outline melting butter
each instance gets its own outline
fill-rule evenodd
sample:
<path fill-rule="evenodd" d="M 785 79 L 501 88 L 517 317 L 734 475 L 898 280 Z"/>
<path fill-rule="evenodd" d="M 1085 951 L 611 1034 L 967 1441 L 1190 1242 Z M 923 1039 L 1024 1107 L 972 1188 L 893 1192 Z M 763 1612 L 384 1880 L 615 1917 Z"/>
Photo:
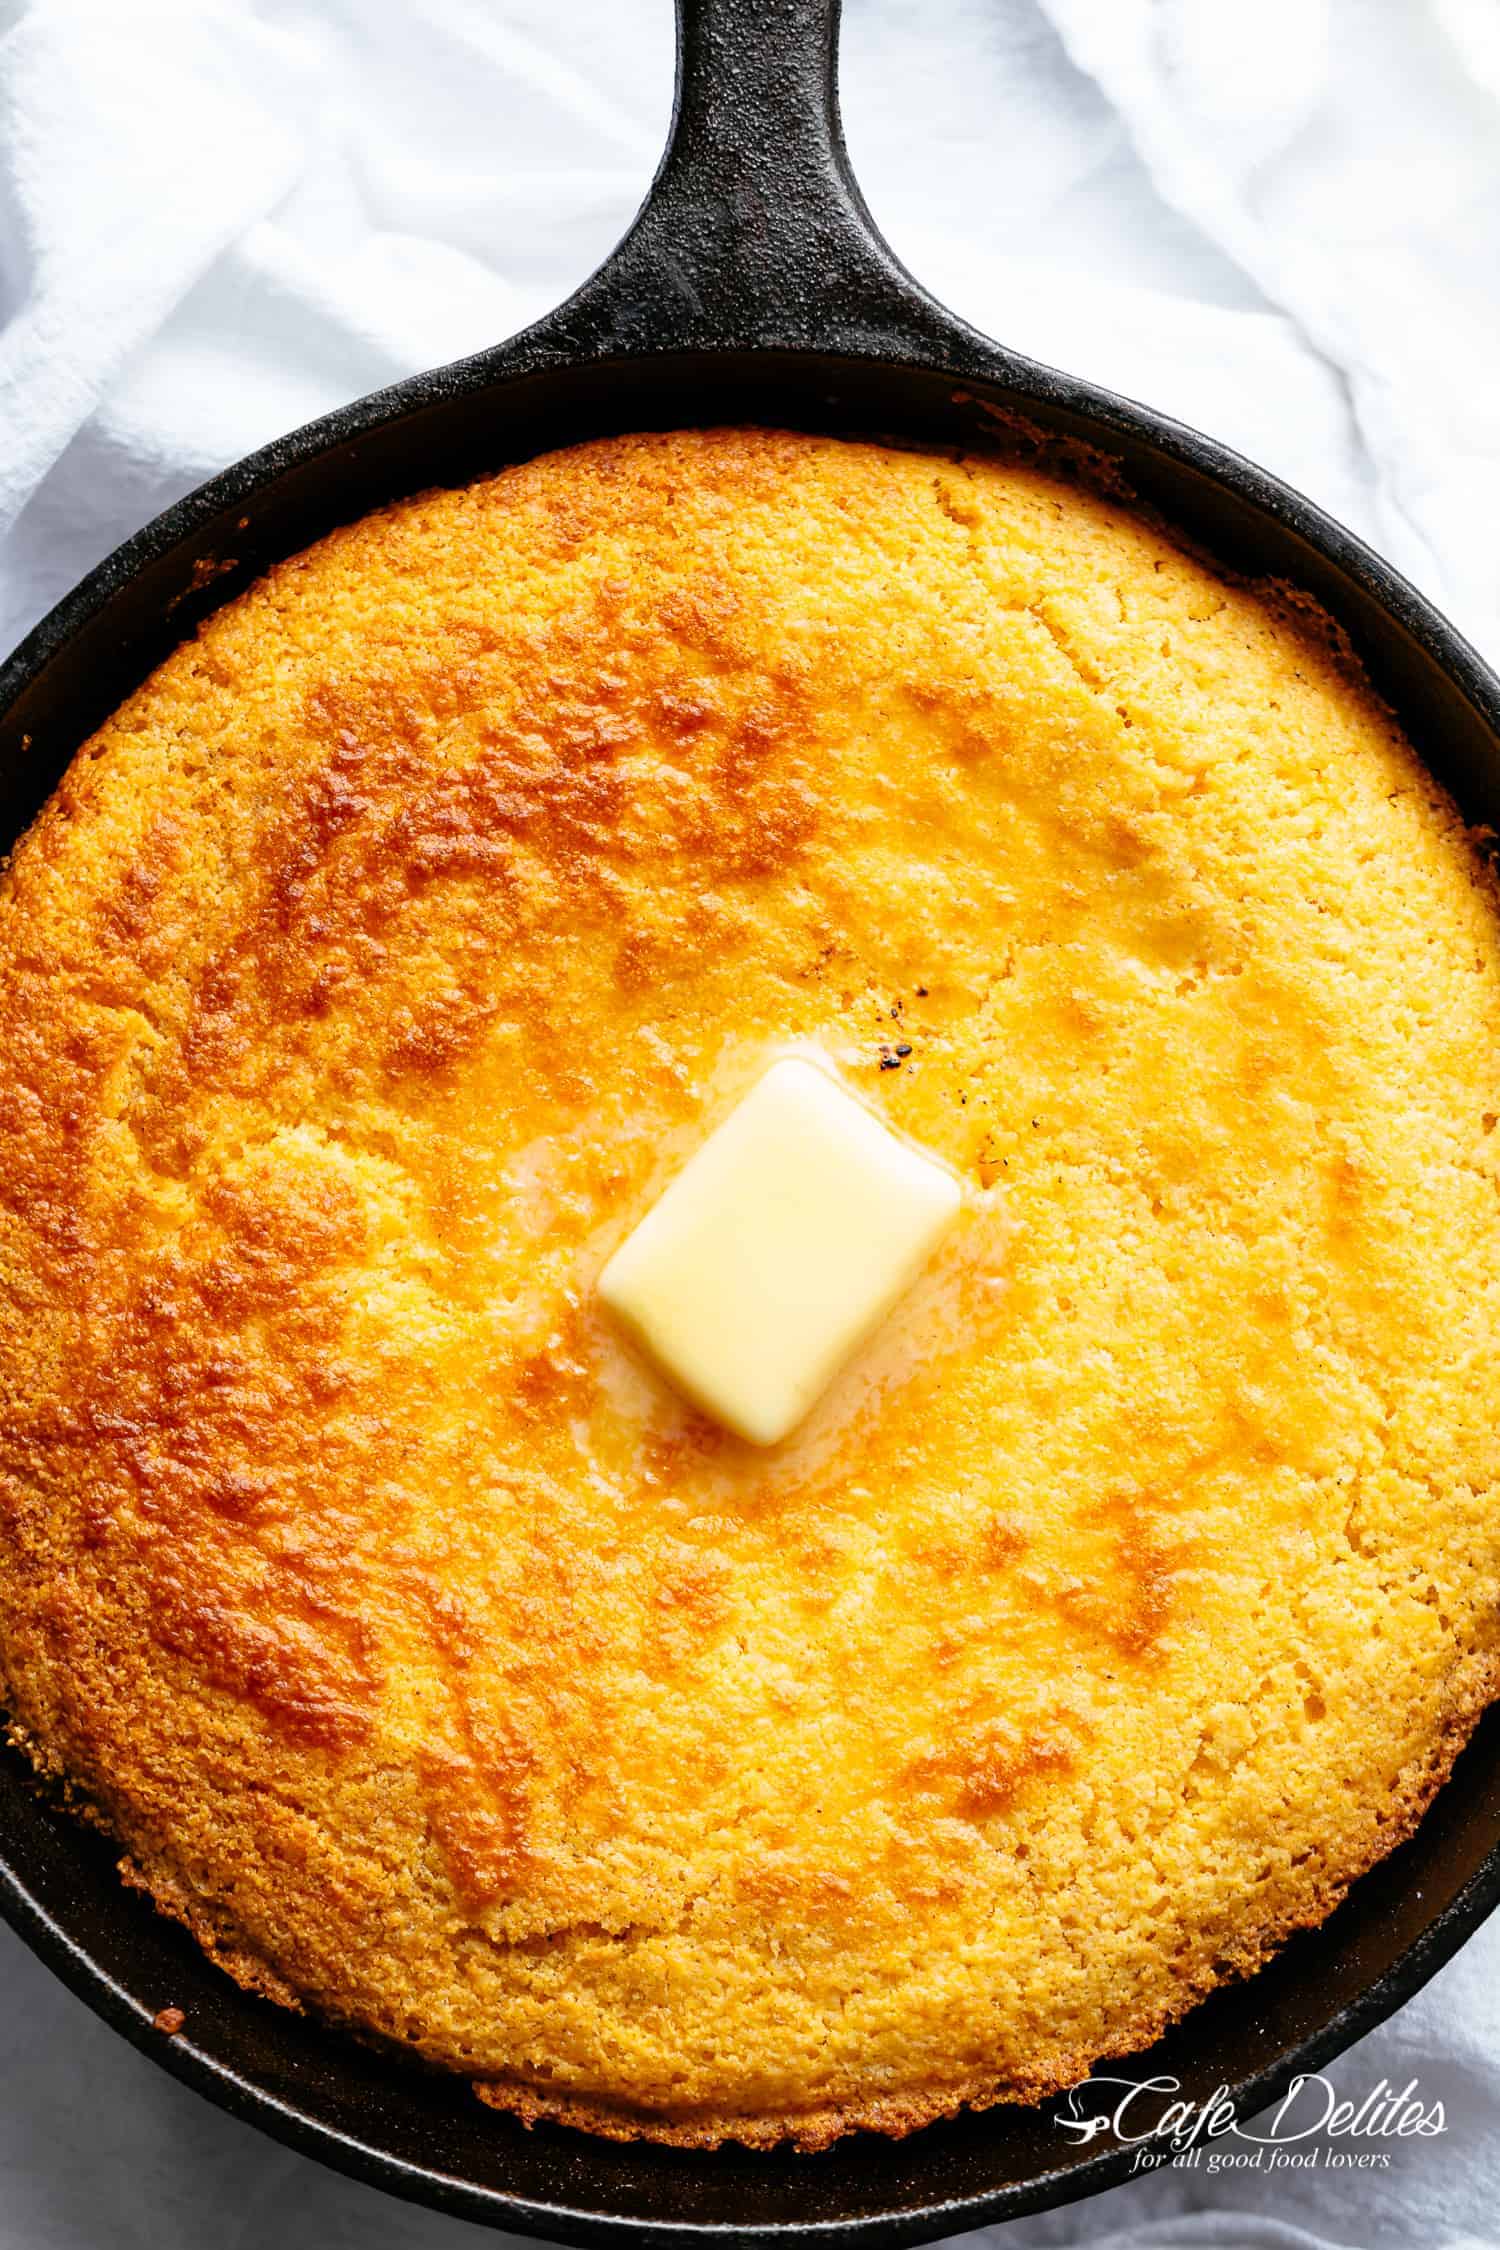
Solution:
<path fill-rule="evenodd" d="M 794 1055 L 776 1063 L 684 1166 L 605 1267 L 599 1283 L 600 1298 L 626 1330 L 692 1403 L 753 1444 L 774 1446 L 802 1420 L 839 1370 L 906 1293 L 959 1212 L 961 1187 L 946 1167 L 900 1140 L 821 1067 Z"/>

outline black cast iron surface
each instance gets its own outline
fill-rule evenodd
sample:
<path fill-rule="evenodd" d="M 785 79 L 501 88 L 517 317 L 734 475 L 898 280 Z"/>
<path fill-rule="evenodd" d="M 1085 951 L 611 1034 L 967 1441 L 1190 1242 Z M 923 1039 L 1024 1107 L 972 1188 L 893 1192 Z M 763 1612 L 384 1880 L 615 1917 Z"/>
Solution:
<path fill-rule="evenodd" d="M 928 299 L 880 241 L 848 172 L 833 93 L 837 0 L 679 0 L 679 88 L 672 138 L 647 204 L 617 252 L 566 306 L 511 343 L 341 410 L 271 446 L 179 503 L 111 557 L 0 667 L 0 843 L 13 842 L 56 784 L 79 742 L 201 618 L 286 553 L 390 497 L 474 475 L 554 445 L 621 429 L 742 421 L 982 447 L 1007 415 L 1110 456 L 1135 492 L 1234 568 L 1301 585 L 1340 620 L 1428 763 L 1474 821 L 1500 829 L 1500 683 L 1442 617 L 1384 562 L 1295 492 L 1216 444 L 1143 408 L 1005 352 Z M 1085 2144 L 1056 2121 L 1061 2104 L 963 2117 L 892 2144 L 861 2134 L 816 2157 L 617 2146 L 560 2129 L 529 2132 L 440 2079 L 242 1993 L 118 1880 L 110 1848 L 39 1795 L 18 1755 L 0 1753 L 0 1909 L 91 2006 L 177 2075 L 235 2113 L 358 2177 L 466 2217 L 563 2240 L 667 2246 L 706 2232 L 727 2245 L 807 2233 L 834 2244 L 921 2241 L 1093 2192 L 1126 2175 L 1134 2156 L 1106 2133 Z M 1325 1927 L 1296 1940 L 1250 1983 L 1221 1991 L 1130 2070 L 1173 2077 L 1190 2101 L 1235 2088 L 1242 2117 L 1366 2032 L 1437 1969 L 1500 1899 L 1500 1710 L 1484 1722 L 1413 1840 L 1360 1882 Z M 184 2032 L 170 2040 L 151 2026 L 164 2005 L 185 2010 Z"/>

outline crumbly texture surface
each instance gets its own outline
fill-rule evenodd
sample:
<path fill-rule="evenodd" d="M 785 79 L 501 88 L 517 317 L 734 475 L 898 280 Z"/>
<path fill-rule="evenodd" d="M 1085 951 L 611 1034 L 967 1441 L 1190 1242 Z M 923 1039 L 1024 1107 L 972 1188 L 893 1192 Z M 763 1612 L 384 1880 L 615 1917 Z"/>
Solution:
<path fill-rule="evenodd" d="M 1132 512 L 1031 467 L 737 430 L 604 442 L 390 508 L 291 560 L 211 620 L 89 743 L 13 863 L 0 903 L 0 1647 L 8 1709 L 35 1757 L 94 1801 L 142 1881 L 242 1978 L 453 2068 L 522 2114 L 696 2142 L 906 2129 L 962 2103 L 1033 2098 L 1132 2048 L 1330 1906 L 1413 1823 L 1495 1685 L 1500 1419 L 1500 930 L 1492 884 L 1456 814 L 1314 619 L 1223 581 Z M 958 1168 L 974 1199 L 949 1253 L 794 1439 L 764 1454 L 693 1418 L 597 1314 L 593 1278 L 665 1180 L 774 1051 L 814 1044 L 891 1125 Z"/>

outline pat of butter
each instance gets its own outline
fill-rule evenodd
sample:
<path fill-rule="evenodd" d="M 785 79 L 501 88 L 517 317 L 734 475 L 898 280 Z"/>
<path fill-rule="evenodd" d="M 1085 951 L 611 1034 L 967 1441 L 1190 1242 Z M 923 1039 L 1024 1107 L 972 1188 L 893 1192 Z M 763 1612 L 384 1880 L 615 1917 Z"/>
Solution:
<path fill-rule="evenodd" d="M 948 1169 L 900 1141 L 823 1069 L 793 1056 L 776 1063 L 694 1155 L 609 1261 L 599 1281 L 600 1295 L 627 1330 L 695 1404 L 756 1445 L 774 1445 L 802 1419 L 841 1366 L 895 1306 L 957 1214 L 962 1191 Z"/>

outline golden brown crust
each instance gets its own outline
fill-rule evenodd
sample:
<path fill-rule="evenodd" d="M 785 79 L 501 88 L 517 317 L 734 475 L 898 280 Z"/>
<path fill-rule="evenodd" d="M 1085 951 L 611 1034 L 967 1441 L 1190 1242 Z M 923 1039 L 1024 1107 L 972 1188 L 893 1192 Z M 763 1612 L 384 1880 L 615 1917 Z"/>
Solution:
<path fill-rule="evenodd" d="M 1252 1945 L 1228 1952 L 1216 1971 L 1177 1993 L 1174 2006 L 1115 2027 L 1114 2043 L 1106 2049 L 1051 2057 L 1046 2068 L 1025 2079 L 984 2074 L 927 2100 L 914 2096 L 747 2117 L 717 2109 L 671 2118 L 597 2101 L 550 2097 L 533 2085 L 494 2078 L 473 2081 L 473 2093 L 489 2106 L 515 2116 L 528 2127 L 545 2121 L 624 2142 L 642 2139 L 682 2148 L 713 2149 L 729 2143 L 766 2150 L 789 2142 L 803 2153 L 817 2153 L 853 2130 L 899 2138 L 969 2107 L 1040 2102 L 1082 2081 L 1099 2063 L 1140 2053 L 1228 1976 L 1251 1977 L 1297 1930 L 1316 1927 L 1337 1907 L 1355 1880 L 1413 1834 L 1485 1710 L 1500 1690 L 1500 1660 L 1491 1661 L 1446 1721 L 1434 1759 L 1423 1771 L 1402 1776 L 1378 1839 L 1363 1866 L 1352 1866 L 1292 1919 L 1258 1932 Z M 186 1902 L 168 1877 L 155 1887 L 128 1858 L 120 1863 L 123 1880 L 148 1892 L 159 1910 L 184 1923 L 215 1962 L 245 1988 L 300 2013 L 301 2003 L 275 1972 L 225 1939 L 216 1924 Z"/>
<path fill-rule="evenodd" d="M 1149 522 L 1026 461 L 962 461 L 755 431 L 614 440 L 390 509 L 283 566 L 182 648 L 81 754 L 0 891 L 0 1677 L 32 1756 L 96 1805 L 140 1882 L 239 1980 L 449 2067 L 516 2112 L 694 2144 L 902 2131 L 968 2103 L 1035 2098 L 1144 2043 L 1218 1981 L 1250 1970 L 1412 1827 L 1496 1683 L 1500 950 L 1493 881 L 1324 620 L 1221 580 Z M 762 1457 L 686 1414 L 592 1313 L 592 1276 L 680 1156 L 786 1041 L 815 1041 L 891 1120 L 961 1169 L 977 1198 L 949 1253 L 802 1435 Z"/>
<path fill-rule="evenodd" d="M 1228 1950 L 1214 1972 L 1183 1988 L 1169 2007 L 1116 2026 L 1110 2047 L 1051 2057 L 1036 2075 L 1024 2078 L 979 2074 L 966 2086 L 949 2088 L 927 2100 L 913 2097 L 746 2119 L 727 2111 L 711 2111 L 665 2123 L 660 2117 L 595 2102 L 550 2099 L 531 2086 L 476 2080 L 473 2092 L 488 2105 L 518 2116 L 528 2127 L 544 2120 L 623 2141 L 646 2139 L 679 2147 L 711 2149 L 730 2143 L 766 2149 L 788 2142 L 804 2153 L 817 2153 L 851 2131 L 867 2131 L 898 2139 L 967 2108 L 1043 2101 L 1079 2083 L 1101 2063 L 1140 2054 L 1221 1982 L 1252 1976 L 1299 1930 L 1319 1927 L 1360 1877 L 1413 1834 L 1488 1705 L 1500 1694 L 1500 1662 L 1490 1663 L 1462 1709 L 1446 1725 L 1436 1760 L 1421 1775 L 1403 1776 L 1379 1839 L 1365 1864 L 1351 1868 L 1282 1924 L 1260 1929 L 1252 1945 Z"/>

